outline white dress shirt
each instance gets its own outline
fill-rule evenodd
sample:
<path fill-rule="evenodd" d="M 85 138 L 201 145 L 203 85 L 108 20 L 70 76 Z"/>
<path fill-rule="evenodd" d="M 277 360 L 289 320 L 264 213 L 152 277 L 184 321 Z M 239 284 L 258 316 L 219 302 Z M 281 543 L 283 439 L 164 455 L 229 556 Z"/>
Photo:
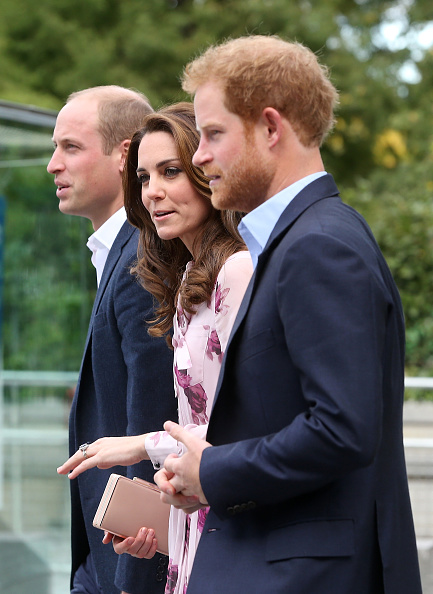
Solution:
<path fill-rule="evenodd" d="M 87 246 L 92 252 L 91 260 L 96 270 L 97 278 L 97 286 L 99 287 L 100 282 L 104 268 L 109 252 L 118 233 L 126 220 L 126 212 L 124 206 L 115 213 L 96 231 L 90 236 L 87 242 Z"/>

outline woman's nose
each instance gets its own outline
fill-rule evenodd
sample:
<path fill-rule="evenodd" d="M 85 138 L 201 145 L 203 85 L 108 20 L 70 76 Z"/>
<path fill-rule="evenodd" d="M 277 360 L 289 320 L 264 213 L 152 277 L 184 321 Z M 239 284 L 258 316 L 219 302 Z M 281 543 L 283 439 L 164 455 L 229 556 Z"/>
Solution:
<path fill-rule="evenodd" d="M 165 196 L 165 192 L 162 184 L 157 180 L 149 179 L 147 187 L 143 189 L 143 198 L 145 197 L 149 200 L 155 201 L 156 200 L 162 200 Z"/>

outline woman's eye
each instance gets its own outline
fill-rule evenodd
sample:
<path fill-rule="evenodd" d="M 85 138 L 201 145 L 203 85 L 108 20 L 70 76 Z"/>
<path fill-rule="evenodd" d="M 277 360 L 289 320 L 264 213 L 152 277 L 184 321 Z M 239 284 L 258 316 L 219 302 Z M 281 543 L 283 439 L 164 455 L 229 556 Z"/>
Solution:
<path fill-rule="evenodd" d="M 180 173 L 181 171 L 182 170 L 176 167 L 167 167 L 165 170 L 165 175 L 170 178 L 174 177 Z"/>
<path fill-rule="evenodd" d="M 143 174 L 143 173 L 138 175 L 138 181 L 141 185 L 145 185 L 149 180 L 149 175 L 147 174 Z"/>

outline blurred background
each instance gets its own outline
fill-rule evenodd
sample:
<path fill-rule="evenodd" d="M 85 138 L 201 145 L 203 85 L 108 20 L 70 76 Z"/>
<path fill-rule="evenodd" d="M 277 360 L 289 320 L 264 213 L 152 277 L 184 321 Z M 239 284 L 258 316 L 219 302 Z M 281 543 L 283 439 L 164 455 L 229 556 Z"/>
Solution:
<path fill-rule="evenodd" d="M 371 226 L 391 268 L 403 300 L 407 329 L 405 446 L 425 594 L 433 594 L 433 60 L 433 5 L 430 0 L 324 0 L 320 3 L 304 0 L 41 0 L 0 0 L 0 325 L 1 329 L 0 384 L 0 593 L 5 594 L 61 594 L 69 591 L 69 480 L 56 476 L 56 468 L 67 456 L 67 421 L 96 287 L 95 275 L 85 243 L 92 230 L 88 221 L 59 214 L 54 182 L 45 169 L 52 151 L 51 137 L 56 115 L 70 92 L 100 84 L 118 84 L 144 91 L 155 108 L 186 98 L 180 89 L 179 76 L 187 62 L 210 44 L 249 33 L 274 34 L 307 44 L 330 69 L 333 82 L 341 92 L 336 128 L 322 149 L 326 170 L 335 176 L 344 200 L 362 213 Z"/>

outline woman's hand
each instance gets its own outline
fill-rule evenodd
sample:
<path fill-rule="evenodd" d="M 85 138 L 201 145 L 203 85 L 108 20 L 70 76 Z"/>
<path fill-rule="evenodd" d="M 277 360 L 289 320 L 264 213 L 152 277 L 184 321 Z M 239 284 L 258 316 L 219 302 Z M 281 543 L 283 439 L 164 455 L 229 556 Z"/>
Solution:
<path fill-rule="evenodd" d="M 153 529 L 142 527 L 135 538 L 131 537 L 124 538 L 117 536 L 115 536 L 107 532 L 105 534 L 102 542 L 105 544 L 112 542 L 115 552 L 120 555 L 126 553 L 134 557 L 139 558 L 151 559 L 155 555 L 157 547 L 157 540 Z"/>
<path fill-rule="evenodd" d="M 81 473 L 91 468 L 96 467 L 103 469 L 107 469 L 117 465 L 128 466 L 149 458 L 145 448 L 145 440 L 146 434 L 141 435 L 121 437 L 105 437 L 97 440 L 89 445 L 85 444 L 61 466 L 56 470 L 60 474 L 68 474 L 70 479 L 76 478 Z"/>

